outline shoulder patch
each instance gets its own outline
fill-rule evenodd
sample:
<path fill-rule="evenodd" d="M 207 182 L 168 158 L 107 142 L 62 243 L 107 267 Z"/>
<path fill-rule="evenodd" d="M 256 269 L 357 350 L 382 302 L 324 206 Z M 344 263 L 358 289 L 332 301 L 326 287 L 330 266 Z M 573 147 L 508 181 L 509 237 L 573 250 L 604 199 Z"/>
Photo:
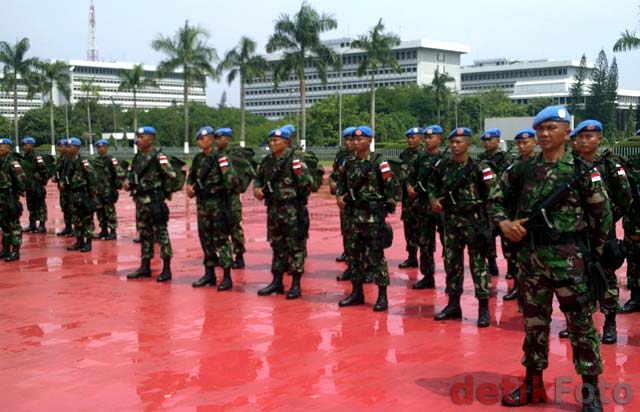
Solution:
<path fill-rule="evenodd" d="M 302 164 L 300 160 L 301 159 L 293 159 L 292 164 L 292 168 L 295 174 L 297 175 L 301 174 L 302 170 Z"/>
<path fill-rule="evenodd" d="M 599 172 L 596 168 L 594 168 L 591 173 L 591 181 L 595 183 L 596 182 L 600 182 L 601 180 L 601 176 Z"/>
<path fill-rule="evenodd" d="M 82 163 L 85 168 L 89 168 L 90 165 L 88 160 L 87 159 L 83 159 L 82 162 Z"/>
<path fill-rule="evenodd" d="M 385 161 L 384 161 L 380 163 L 379 167 L 382 174 L 383 179 L 387 179 L 391 177 L 392 175 L 392 173 L 390 165 Z"/>
<path fill-rule="evenodd" d="M 16 171 L 20 171 L 21 170 L 21 166 L 19 162 L 15 161 L 13 163 L 14 168 Z"/>
<path fill-rule="evenodd" d="M 111 161 L 111 162 L 114 166 L 118 166 L 118 160 L 116 158 L 112 158 Z"/>
<path fill-rule="evenodd" d="M 227 157 L 220 157 L 218 160 L 219 165 L 221 169 L 222 170 L 224 171 L 228 169 L 229 165 L 229 161 L 228 161 Z"/>
<path fill-rule="evenodd" d="M 483 179 L 485 181 L 491 180 L 494 179 L 494 174 L 491 168 L 489 167 L 485 167 L 487 168 L 482 169 Z"/>
<path fill-rule="evenodd" d="M 626 177 L 626 173 L 622 165 L 618 163 L 616 163 L 617 175 L 621 177 Z"/>
<path fill-rule="evenodd" d="M 160 153 L 158 154 L 158 158 L 160 165 L 167 165 L 168 163 L 168 159 L 164 154 Z"/>

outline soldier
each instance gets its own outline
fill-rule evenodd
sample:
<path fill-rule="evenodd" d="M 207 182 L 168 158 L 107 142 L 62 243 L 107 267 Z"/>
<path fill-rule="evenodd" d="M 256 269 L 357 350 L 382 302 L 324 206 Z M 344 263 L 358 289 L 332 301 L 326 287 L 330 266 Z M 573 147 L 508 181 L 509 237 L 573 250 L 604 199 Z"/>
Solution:
<path fill-rule="evenodd" d="M 508 301 L 517 299 L 519 294 L 518 279 L 518 275 L 520 272 L 518 261 L 517 262 L 519 243 L 509 241 L 508 239 L 504 239 L 505 245 L 503 250 L 509 266 L 508 274 L 511 274 L 514 280 L 514 286 L 503 296 L 503 300 Z M 517 147 L 520 155 L 516 160 L 516 162 L 524 161 L 530 158 L 534 155 L 534 150 L 537 145 L 537 140 L 535 134 L 535 130 L 527 128 L 518 132 L 514 139 L 517 143 Z M 503 193 L 506 184 L 513 184 L 514 176 L 514 168 L 515 162 L 505 170 L 498 183 L 503 187 Z M 514 220 L 516 211 L 515 206 L 517 199 L 510 197 L 506 203 L 509 207 L 509 218 Z"/>
<path fill-rule="evenodd" d="M 612 224 L 605 250 L 611 250 L 607 247 L 618 247 L 615 229 L 617 222 L 631 210 L 632 193 L 623 166 L 610 158 L 606 158 L 603 163 L 598 163 L 598 169 L 610 200 L 612 215 Z M 612 265 L 614 258 L 610 255 L 604 254 L 602 263 L 608 282 L 608 287 L 603 299 L 599 301 L 600 311 L 606 316 L 602 336 L 602 343 L 607 344 L 617 343 L 616 314 L 620 311 L 618 282 L 615 272 L 617 268 Z M 597 152 L 602 140 L 602 124 L 596 120 L 585 120 L 575 128 L 576 140 L 579 146 L 582 157 L 588 162 L 594 162 L 598 156 Z"/>
<path fill-rule="evenodd" d="M 223 280 L 217 288 L 218 291 L 230 290 L 233 285 L 231 277 L 232 257 L 231 253 L 232 245 L 231 237 L 234 224 L 234 210 L 232 204 L 234 189 L 239 183 L 232 166 L 227 158 L 218 151 L 214 150 L 214 129 L 207 125 L 198 131 L 196 135 L 197 144 L 201 151 L 194 158 L 188 177 L 187 195 L 191 198 L 196 197 L 197 201 L 198 225 L 198 234 L 204 254 L 205 275 L 191 285 L 198 288 L 207 285 L 216 286 L 215 268 L 216 260 L 223 269 Z"/>
<path fill-rule="evenodd" d="M 347 256 L 352 272 L 353 293 L 339 302 L 339 306 L 364 305 L 363 283 L 367 270 L 371 270 L 378 288 L 378 296 L 373 311 L 386 311 L 388 307 L 387 288 L 389 281 L 388 265 L 383 250 L 391 245 L 392 236 L 391 227 L 385 223 L 385 215 L 395 212 L 395 183 L 390 166 L 380 155 L 370 152 L 370 146 L 373 135 L 370 127 L 358 126 L 353 133 L 356 157 L 348 163 L 346 171 L 339 179 L 336 191 L 337 204 L 341 209 L 350 208 L 349 214 L 352 218 L 351 233 L 348 240 Z"/>
<path fill-rule="evenodd" d="M 312 178 L 302 158 L 302 153 L 289 147 L 291 135 L 288 129 L 274 129 L 269 134 L 269 144 L 270 152 L 260 163 L 254 183 L 254 196 L 259 200 L 264 200 L 267 207 L 267 236 L 273 252 L 271 271 L 273 275 L 272 283 L 258 291 L 259 296 L 284 293 L 283 274 L 287 271 L 293 278 L 291 288 L 286 296 L 287 300 L 301 297 L 300 281 L 303 274 L 306 251 L 306 239 L 308 235 L 309 219 L 306 203 L 311 190 Z"/>
<path fill-rule="evenodd" d="M 114 157 L 108 157 L 109 143 L 106 139 L 100 139 L 95 144 L 99 155 L 91 161 L 96 176 L 97 186 L 97 191 L 96 214 L 102 231 L 96 237 L 97 239 L 108 240 L 113 240 L 117 239 L 117 235 L 116 230 L 118 226 L 115 204 L 119 196 L 118 190 L 122 188 L 122 184 L 125 176 L 125 171 L 119 164 L 118 160 Z"/>
<path fill-rule="evenodd" d="M 503 398 L 501 403 L 506 406 L 521 406 L 532 403 L 542 403 L 548 401 L 541 374 L 548 365 L 549 341 L 549 327 L 551 320 L 553 295 L 555 294 L 566 317 L 573 351 L 574 368 L 582 377 L 583 412 L 603 411 L 598 386 L 598 376 L 602 371 L 598 334 L 592 321 L 593 305 L 588 285 L 583 276 L 587 267 L 584 244 L 589 240 L 596 259 L 600 257 L 611 226 L 611 213 L 605 188 L 598 172 L 586 163 L 568 153 L 566 147 L 570 132 L 570 116 L 565 106 L 549 106 L 538 113 L 533 124 L 542 153 L 514 166 L 515 184 L 495 185 L 490 194 L 489 208 L 491 218 L 509 240 L 522 243 L 518 257 L 522 271 L 519 280 L 526 336 L 523 345 L 524 355 L 521 363 L 527 368 L 524 384 Z M 515 220 L 510 219 L 504 191 L 512 192 L 517 201 L 517 211 Z M 535 209 L 550 198 L 556 201 L 539 214 Z"/>
<path fill-rule="evenodd" d="M 636 312 L 640 312 L 640 213 L 629 212 L 624 216 L 623 223 L 625 237 L 624 241 L 627 251 L 627 286 L 631 293 L 630 299 L 625 303 L 621 309 L 621 313 L 626 314 Z M 626 169 L 629 174 L 629 179 L 632 191 L 634 205 L 640 204 L 640 154 L 630 157 L 626 165 Z M 640 137 L 640 128 L 635 134 Z"/>
<path fill-rule="evenodd" d="M 435 316 L 435 320 L 461 319 L 462 315 L 460 300 L 463 290 L 463 253 L 466 245 L 468 249 L 470 267 L 475 289 L 475 295 L 479 302 L 477 327 L 489 327 L 490 321 L 489 302 L 491 283 L 487 273 L 486 258 L 483 253 L 489 243 L 486 239 L 481 243 L 481 234 L 485 233 L 489 226 L 484 203 L 494 176 L 492 169 L 486 163 L 474 161 L 468 154 L 472 131 L 468 128 L 461 127 L 453 130 L 449 135 L 451 158 L 445 157 L 438 163 L 428 186 L 429 198 L 433 211 L 437 213 L 444 212 L 445 243 L 444 248 L 445 252 L 446 290 L 449 300 L 447 306 Z"/>
<path fill-rule="evenodd" d="M 17 261 L 20 257 L 20 249 L 22 237 L 22 233 L 19 220 L 22 213 L 22 205 L 19 198 L 24 192 L 27 179 L 21 167 L 20 163 L 16 160 L 12 159 L 11 153 L 12 141 L 8 138 L 0 138 L 0 228 L 2 231 L 2 251 L 0 254 L 0 258 L 6 262 Z"/>
<path fill-rule="evenodd" d="M 46 233 L 47 208 L 46 201 L 46 185 L 49 178 L 49 172 L 42 156 L 36 156 L 33 150 L 36 142 L 33 137 L 27 137 L 21 140 L 23 151 L 24 158 L 21 163 L 24 172 L 27 177 L 27 187 L 26 192 L 27 208 L 29 212 L 29 226 L 22 228 L 22 232 L 42 233 Z"/>
<path fill-rule="evenodd" d="M 417 251 L 419 243 L 418 239 L 420 223 L 418 216 L 418 202 L 415 198 L 411 198 L 408 193 L 408 184 L 407 179 L 412 170 L 417 159 L 421 152 L 423 134 L 423 130 L 418 127 L 409 128 L 405 133 L 408 147 L 401 152 L 399 156 L 403 163 L 401 168 L 402 172 L 398 178 L 402 188 L 402 207 L 401 220 L 403 221 L 404 233 L 408 258 L 399 264 L 399 268 L 409 268 L 418 267 Z"/>
<path fill-rule="evenodd" d="M 427 190 L 429 181 L 434 170 L 435 165 L 443 156 L 440 150 L 443 132 L 442 128 L 438 125 L 430 125 L 423 130 L 427 150 L 420 152 L 409 177 L 407 189 L 409 197 L 416 200 L 417 209 L 418 231 L 417 239 L 420 250 L 420 271 L 424 277 L 412 286 L 413 289 L 435 289 L 435 265 L 434 256 L 436 244 L 436 228 L 440 235 L 441 244 L 444 245 L 443 237 L 444 233 L 442 222 L 442 213 L 434 213 L 431 207 Z"/>
<path fill-rule="evenodd" d="M 76 242 L 66 249 L 70 251 L 80 250 L 82 252 L 88 252 L 92 250 L 92 242 L 94 227 L 93 218 L 93 214 L 95 210 L 96 192 L 96 185 L 95 176 L 92 168 L 88 160 L 82 159 L 79 152 L 82 142 L 77 138 L 73 137 L 67 140 L 67 148 L 68 158 L 65 170 L 61 177 L 62 181 L 61 186 L 61 190 L 69 192 L 69 210 L 72 216 L 76 238 Z"/>
<path fill-rule="evenodd" d="M 66 172 L 68 162 L 67 139 L 59 139 L 56 143 L 59 155 L 56 164 L 56 172 L 53 180 L 57 185 L 59 192 L 59 202 L 63 217 L 65 226 L 64 229 L 56 234 L 58 236 L 73 236 L 72 221 L 72 216 L 69 210 L 69 191 L 65 192 L 62 188 L 62 177 Z"/>
<path fill-rule="evenodd" d="M 149 126 L 142 126 L 136 132 L 137 138 L 136 143 L 138 150 L 132 161 L 127 177 L 123 185 L 124 190 L 130 191 L 136 206 L 136 227 L 140 235 L 141 253 L 141 267 L 126 276 L 129 280 L 144 277 L 151 277 L 150 262 L 154 255 L 154 240 L 160 244 L 160 255 L 163 261 L 163 269 L 155 281 L 164 282 L 171 280 L 172 275 L 170 265 L 173 254 L 167 227 L 169 216 L 169 210 L 166 201 L 169 197 L 168 188 L 177 180 L 177 173 L 171 165 L 167 157 L 161 152 L 154 148 L 156 133 L 154 128 Z"/>
<path fill-rule="evenodd" d="M 481 139 L 485 147 L 485 152 L 478 155 L 478 160 L 487 162 L 493 171 L 494 176 L 500 177 L 509 165 L 509 160 L 505 153 L 499 148 L 501 133 L 500 129 L 494 128 L 485 130 L 481 135 Z M 497 253 L 494 240 L 490 245 L 489 251 L 487 255 L 487 260 L 489 273 L 493 276 L 498 276 L 499 272 L 496 261 Z M 513 277 L 512 273 L 508 271 L 508 277 Z M 503 248 L 505 245 L 503 241 Z M 509 269 L 514 270 L 514 268 Z"/>
<path fill-rule="evenodd" d="M 351 138 L 352 133 L 355 129 L 355 127 L 347 127 L 342 133 L 342 139 L 343 147 L 339 148 L 333 163 L 332 171 L 329 177 L 330 194 L 335 195 L 339 176 L 344 173 L 347 159 L 352 155 L 353 151 L 352 139 Z M 336 259 L 337 262 L 342 262 L 346 261 L 346 245 L 348 233 L 349 232 L 346 213 L 344 209 L 340 209 L 341 234 L 343 238 L 343 251 Z M 343 275 L 339 275 L 337 280 L 349 280 L 350 277 L 342 279 Z"/>

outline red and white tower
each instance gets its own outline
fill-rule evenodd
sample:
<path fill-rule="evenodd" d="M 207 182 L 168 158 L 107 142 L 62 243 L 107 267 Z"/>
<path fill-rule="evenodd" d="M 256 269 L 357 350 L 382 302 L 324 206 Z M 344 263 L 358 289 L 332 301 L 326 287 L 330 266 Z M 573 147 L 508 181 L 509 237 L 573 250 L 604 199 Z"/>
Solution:
<path fill-rule="evenodd" d="M 94 5 L 93 0 L 91 0 L 90 4 L 89 17 L 89 36 L 87 58 L 90 61 L 98 61 L 99 59 L 98 51 L 96 47 L 96 22 L 95 9 Z"/>

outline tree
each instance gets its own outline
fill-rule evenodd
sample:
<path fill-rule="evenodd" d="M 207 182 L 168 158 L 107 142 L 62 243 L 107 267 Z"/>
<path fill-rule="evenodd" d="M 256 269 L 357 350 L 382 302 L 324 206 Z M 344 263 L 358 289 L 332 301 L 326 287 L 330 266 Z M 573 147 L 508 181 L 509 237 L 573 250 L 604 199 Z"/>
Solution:
<path fill-rule="evenodd" d="M 225 89 L 221 95 L 220 100 L 218 106 L 218 108 L 223 109 L 227 107 L 226 103 L 227 99 L 227 94 Z"/>
<path fill-rule="evenodd" d="M 266 48 L 267 52 L 283 51 L 283 59 L 276 64 L 274 71 L 274 83 L 277 88 L 279 82 L 289 77 L 293 71 L 299 80 L 300 97 L 301 129 L 299 135 L 302 146 L 306 145 L 306 106 L 305 65 L 315 68 L 323 84 L 326 85 L 326 78 L 327 64 L 338 65 L 336 52 L 321 43 L 320 33 L 337 28 L 337 21 L 333 16 L 325 14 L 320 15 L 305 1 L 292 20 L 288 14 L 281 14 L 275 24 L 274 32 L 269 38 Z"/>
<path fill-rule="evenodd" d="M 31 98 L 35 92 L 37 87 L 34 75 L 34 68 L 39 59 L 35 58 L 26 58 L 26 54 L 30 47 L 30 43 L 28 38 L 22 38 L 13 46 L 4 41 L 0 41 L 0 62 L 3 66 L 3 77 L 1 86 L 3 90 L 13 92 L 14 114 L 14 137 L 17 149 L 19 148 L 18 115 L 18 106 L 17 102 L 18 94 L 18 83 L 26 84 L 28 98 Z"/>
<path fill-rule="evenodd" d="M 435 101 L 437 114 L 437 118 L 439 123 L 441 122 L 441 111 L 442 107 L 446 102 L 448 95 L 448 90 L 447 83 L 455 80 L 444 71 L 441 75 L 439 72 L 439 68 L 436 68 L 432 82 L 432 86 L 434 90 L 435 96 Z"/>
<path fill-rule="evenodd" d="M 400 73 L 401 69 L 397 61 L 393 52 L 393 47 L 400 44 L 400 37 L 392 33 L 383 34 L 384 28 L 381 17 L 377 24 L 365 35 L 361 35 L 351 43 L 351 48 L 360 49 L 366 52 L 366 58 L 358 65 L 357 74 L 360 77 L 370 73 L 370 126 L 375 137 L 375 75 L 381 67 L 390 66 L 395 72 Z"/>
<path fill-rule="evenodd" d="M 619 75 L 617 61 L 615 57 L 614 57 L 608 73 L 607 82 L 606 98 L 605 102 L 606 108 L 606 113 L 607 117 L 603 118 L 607 125 L 607 127 L 612 133 L 616 133 L 619 128 L 617 122 L 617 96 Z"/>
<path fill-rule="evenodd" d="M 148 87 L 156 87 L 156 82 L 151 78 L 145 76 L 144 68 L 142 64 L 135 64 L 131 70 L 123 70 L 118 72 L 120 82 L 118 90 L 123 91 L 131 91 L 133 94 L 133 131 L 137 130 L 138 126 L 137 94 L 139 90 Z"/>
<path fill-rule="evenodd" d="M 629 51 L 640 48 L 640 38 L 637 37 L 635 31 L 626 30 L 621 33 L 621 37 L 617 40 L 613 47 L 613 52 L 622 52 Z"/>
<path fill-rule="evenodd" d="M 227 52 L 223 60 L 220 64 L 217 69 L 219 73 L 228 70 L 227 83 L 231 84 L 238 76 L 240 85 L 240 143 L 243 147 L 245 143 L 245 84 L 250 84 L 257 79 L 264 79 L 268 64 L 264 58 L 255 54 L 256 44 L 252 39 L 246 37 L 242 37 L 239 44 L 233 49 Z"/>
<path fill-rule="evenodd" d="M 40 89 L 43 94 L 49 94 L 49 100 L 50 133 L 51 151 L 52 155 L 55 155 L 55 130 L 54 113 L 53 90 L 55 86 L 68 102 L 70 98 L 70 81 L 69 66 L 65 63 L 61 61 L 55 61 L 50 63 L 46 62 L 39 62 L 37 66 L 40 72 Z"/>
<path fill-rule="evenodd" d="M 594 69 L 591 76 L 592 83 L 589 85 L 590 96 L 587 100 L 585 115 L 587 118 L 603 120 L 608 118 L 606 115 L 606 102 L 608 90 L 608 85 L 609 69 L 607 57 L 605 51 L 601 50 L 596 60 Z"/>
<path fill-rule="evenodd" d="M 579 68 L 578 68 L 574 77 L 574 81 L 570 89 L 571 101 L 570 113 L 577 114 L 577 110 L 579 102 L 583 100 L 584 94 L 584 90 L 585 82 L 587 78 L 587 69 L 586 67 L 587 63 L 585 54 L 583 54 L 581 58 Z"/>
<path fill-rule="evenodd" d="M 87 119 L 87 123 L 89 138 L 89 149 L 91 156 L 94 153 L 93 148 L 93 140 L 91 119 L 90 102 L 92 97 L 99 98 L 101 87 L 95 83 L 95 77 L 87 80 L 82 78 L 81 82 L 80 91 L 85 93 L 85 99 Z"/>
<path fill-rule="evenodd" d="M 192 26 L 186 21 L 184 27 L 180 28 L 173 38 L 160 35 L 151 43 L 153 50 L 165 53 L 167 59 L 160 62 L 158 66 L 158 77 L 161 77 L 180 68 L 184 79 L 183 92 L 184 116 L 184 153 L 189 154 L 189 112 L 188 91 L 190 86 L 200 85 L 204 88 L 208 76 L 214 79 L 219 78 L 213 65 L 217 59 L 217 53 L 215 49 L 207 45 L 209 34 L 206 30 L 198 26 Z"/>

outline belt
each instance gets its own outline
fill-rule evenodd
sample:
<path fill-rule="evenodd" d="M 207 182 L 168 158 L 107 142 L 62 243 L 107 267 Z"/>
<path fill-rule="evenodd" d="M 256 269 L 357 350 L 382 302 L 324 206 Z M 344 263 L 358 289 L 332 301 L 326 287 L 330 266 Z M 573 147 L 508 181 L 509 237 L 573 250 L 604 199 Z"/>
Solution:
<path fill-rule="evenodd" d="M 540 232 L 531 231 L 527 234 L 526 238 L 527 242 L 532 242 L 536 246 L 554 246 L 566 244 L 576 244 L 584 238 L 584 235 L 580 232 L 566 232 L 560 233 L 558 238 L 554 239 Z"/>

